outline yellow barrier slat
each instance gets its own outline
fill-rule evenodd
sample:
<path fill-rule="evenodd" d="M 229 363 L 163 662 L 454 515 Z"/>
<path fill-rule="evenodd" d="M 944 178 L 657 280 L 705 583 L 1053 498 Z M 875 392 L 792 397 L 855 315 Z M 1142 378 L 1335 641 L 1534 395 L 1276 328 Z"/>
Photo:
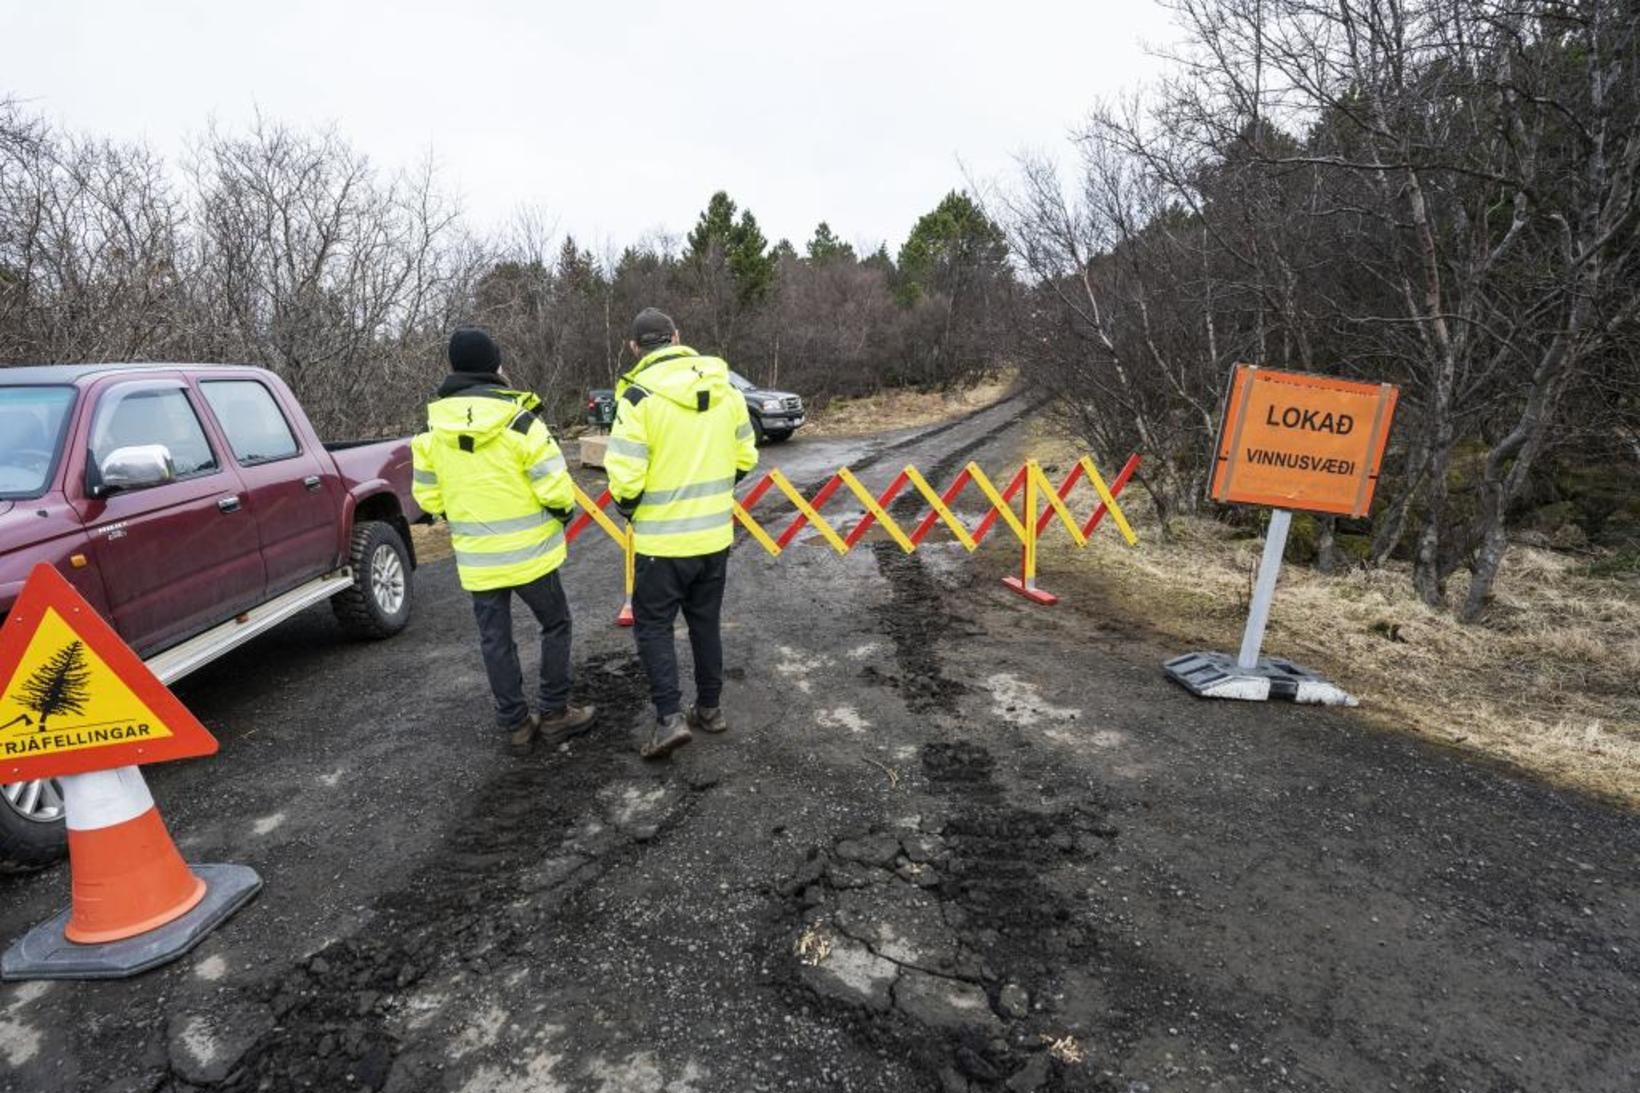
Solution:
<path fill-rule="evenodd" d="M 773 557 L 778 557 L 783 551 L 778 544 L 749 513 L 740 503 L 737 499 L 733 504 L 732 510 L 735 517 L 753 538 Z"/>
<path fill-rule="evenodd" d="M 915 546 L 874 497 L 858 480 L 851 470 L 845 467 L 839 470 L 838 476 L 901 548 L 903 552 L 909 554 L 915 550 Z"/>
<path fill-rule="evenodd" d="M 625 548 L 626 540 L 626 533 L 609 518 L 590 496 L 583 491 L 580 486 L 572 483 L 575 499 L 580 506 L 616 544 Z"/>
<path fill-rule="evenodd" d="M 1085 473 L 1096 490 L 1107 511 L 1116 523 L 1121 534 L 1130 546 L 1136 546 L 1138 541 L 1136 536 L 1104 480 L 1100 475 L 1089 456 L 1084 455 L 1079 461 Z"/>
<path fill-rule="evenodd" d="M 849 548 L 830 525 L 795 488 L 778 468 L 769 471 L 769 476 L 776 486 L 822 535 L 839 555 L 846 555 Z"/>
<path fill-rule="evenodd" d="M 903 469 L 909 480 L 938 515 L 968 552 L 976 550 L 978 545 L 966 527 L 949 508 L 938 493 L 931 486 L 914 466 L 908 465 Z"/>
<path fill-rule="evenodd" d="M 977 463 L 969 462 L 967 469 L 972 479 L 1023 545 L 1026 541 L 1026 533 L 1025 528 L 1010 506 L 987 477 Z"/>
<path fill-rule="evenodd" d="M 1085 547 L 1087 540 L 1075 520 L 1053 486 L 1039 466 L 1032 460 L 1029 472 L 1037 481 L 1039 489 L 1053 510 L 1067 529 L 1078 547 Z"/>

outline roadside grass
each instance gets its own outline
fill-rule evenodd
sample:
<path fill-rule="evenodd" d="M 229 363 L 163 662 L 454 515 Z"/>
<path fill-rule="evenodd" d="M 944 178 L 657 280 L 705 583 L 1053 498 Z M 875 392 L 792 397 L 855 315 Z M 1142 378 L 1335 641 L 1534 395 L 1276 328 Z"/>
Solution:
<path fill-rule="evenodd" d="M 1509 763 L 1559 785 L 1581 789 L 1635 807 L 1640 801 L 1640 579 L 1596 576 L 1588 564 L 1551 551 L 1514 546 L 1497 583 L 1494 607 L 1483 625 L 1461 625 L 1451 611 L 1428 608 L 1412 592 L 1409 564 L 1396 563 L 1326 576 L 1307 566 L 1283 566 L 1263 648 L 1321 672 L 1357 697 L 1369 718 L 1453 747 Z M 1115 613 L 1146 626 L 1175 654 L 1206 648 L 1237 650 L 1263 543 L 1208 518 L 1175 520 L 1165 537 L 1142 494 L 1136 489 L 1122 505 L 1141 541 L 1129 549 L 1106 520 L 1085 551 L 1077 551 L 1061 530 L 1048 532 L 1041 549 L 1042 587 L 1066 595 L 1063 607 L 1091 614 Z M 1046 439 L 1032 447 L 1040 461 L 1070 466 L 1071 444 Z M 1467 589 L 1467 574 L 1452 579 L 1448 601 L 1460 604 Z M 1079 487 L 1074 511 L 1087 512 L 1092 494 Z"/>
<path fill-rule="evenodd" d="M 447 524 L 441 522 L 433 525 L 421 524 L 411 525 L 411 536 L 418 564 L 424 564 L 452 556 L 453 550 Z"/>
<path fill-rule="evenodd" d="M 832 400 L 817 413 L 801 435 L 831 438 L 846 438 L 893 430 L 934 425 L 993 405 L 1011 394 L 1017 383 L 1017 372 L 1006 368 L 994 377 L 970 387 L 950 392 L 924 392 L 892 388 L 868 397 Z"/>

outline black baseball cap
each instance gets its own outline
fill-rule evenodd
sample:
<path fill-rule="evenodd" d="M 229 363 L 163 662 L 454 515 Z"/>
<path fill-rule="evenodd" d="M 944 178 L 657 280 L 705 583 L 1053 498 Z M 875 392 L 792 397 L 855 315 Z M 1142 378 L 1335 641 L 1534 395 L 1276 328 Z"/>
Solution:
<path fill-rule="evenodd" d="M 677 328 L 671 317 L 656 308 L 649 307 L 642 310 L 633 321 L 631 329 L 631 338 L 640 348 L 652 348 L 668 343 L 677 332 Z"/>

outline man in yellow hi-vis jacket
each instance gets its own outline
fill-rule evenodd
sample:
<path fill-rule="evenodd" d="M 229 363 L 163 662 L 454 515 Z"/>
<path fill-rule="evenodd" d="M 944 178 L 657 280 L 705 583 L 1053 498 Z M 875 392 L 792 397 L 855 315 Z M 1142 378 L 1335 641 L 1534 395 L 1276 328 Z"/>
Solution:
<path fill-rule="evenodd" d="M 534 394 L 510 390 L 501 369 L 501 352 L 485 331 L 462 327 L 451 336 L 448 353 L 452 370 L 428 408 L 428 431 L 413 437 L 413 495 L 424 510 L 448 520 L 460 582 L 472 597 L 484 664 L 494 698 L 497 718 L 515 754 L 527 754 L 539 734 L 556 743 L 590 726 L 595 709 L 570 705 L 572 679 L 570 610 L 557 571 L 566 558 L 564 530 L 574 508 L 574 490 L 563 455 L 535 411 L 540 401 Z M 511 598 L 515 592 L 532 612 L 541 628 L 539 713 L 532 713 L 526 700 L 511 616 Z"/>
<path fill-rule="evenodd" d="M 729 727 L 720 705 L 723 676 L 720 616 L 733 530 L 733 487 L 758 463 L 754 435 L 744 398 L 729 382 L 728 365 L 721 359 L 699 355 L 681 343 L 671 318 L 650 307 L 634 319 L 630 347 L 640 360 L 616 385 L 617 412 L 605 456 L 611 494 L 633 528 L 636 556 L 633 602 L 637 648 L 650 684 L 658 720 L 639 752 L 646 758 L 660 758 L 691 740 L 691 729 L 719 733 Z M 696 702 L 686 719 L 682 712 L 672 625 L 680 608 L 686 619 L 695 666 Z"/>

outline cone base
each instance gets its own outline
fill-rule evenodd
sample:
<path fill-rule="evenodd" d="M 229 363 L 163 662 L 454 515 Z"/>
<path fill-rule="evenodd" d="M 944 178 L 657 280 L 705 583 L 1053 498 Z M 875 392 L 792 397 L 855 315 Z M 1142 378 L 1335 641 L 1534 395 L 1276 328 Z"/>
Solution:
<path fill-rule="evenodd" d="M 1057 604 L 1059 598 L 1055 595 L 1037 588 L 1028 587 L 1021 578 L 1011 576 L 1002 578 L 1002 583 L 1016 593 L 1033 602 L 1043 605 L 1052 605 Z"/>
<path fill-rule="evenodd" d="M 107 979 L 128 977 L 184 956 L 260 890 L 263 882 L 252 868 L 230 864 L 202 864 L 189 867 L 204 884 L 204 897 L 190 910 L 155 929 L 136 936 L 100 944 L 83 944 L 68 940 L 64 935 L 72 910 L 67 909 L 25 934 L 0 957 L 0 978 L 6 981 L 60 979 Z"/>

